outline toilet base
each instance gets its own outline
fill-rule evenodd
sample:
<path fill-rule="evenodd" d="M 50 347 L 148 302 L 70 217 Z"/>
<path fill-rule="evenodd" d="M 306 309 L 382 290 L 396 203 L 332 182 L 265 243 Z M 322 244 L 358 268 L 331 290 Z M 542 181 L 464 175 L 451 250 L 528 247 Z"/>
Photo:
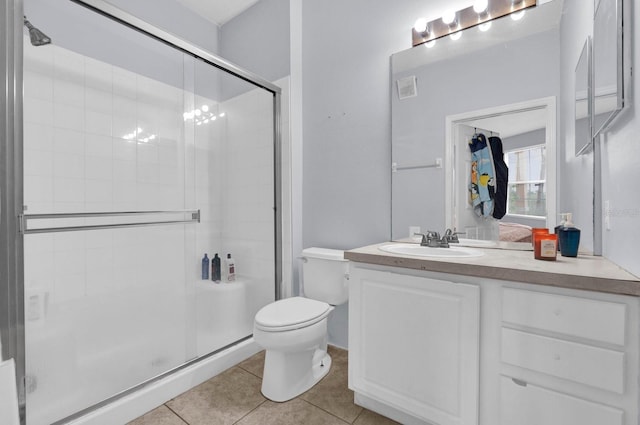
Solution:
<path fill-rule="evenodd" d="M 286 352 L 270 350 L 266 350 L 264 373 L 261 392 L 267 398 L 276 402 L 282 402 L 290 400 L 310 389 L 330 371 L 332 359 L 323 346 L 324 350 L 320 349 L 305 350 L 300 352 Z"/>

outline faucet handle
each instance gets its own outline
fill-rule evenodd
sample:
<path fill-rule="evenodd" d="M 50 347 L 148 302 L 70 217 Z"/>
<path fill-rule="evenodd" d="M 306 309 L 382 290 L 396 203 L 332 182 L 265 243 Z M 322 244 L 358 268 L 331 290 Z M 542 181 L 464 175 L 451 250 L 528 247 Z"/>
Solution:
<path fill-rule="evenodd" d="M 459 243 L 459 240 L 457 235 L 464 234 L 466 233 L 464 232 L 457 232 L 455 228 L 454 227 L 453 231 L 450 229 L 446 229 L 444 236 L 449 243 Z"/>
<path fill-rule="evenodd" d="M 422 233 L 415 233 L 412 235 L 417 236 L 422 236 L 421 243 L 419 243 L 423 246 L 426 246 L 428 242 L 427 241 L 427 235 L 426 235 Z"/>

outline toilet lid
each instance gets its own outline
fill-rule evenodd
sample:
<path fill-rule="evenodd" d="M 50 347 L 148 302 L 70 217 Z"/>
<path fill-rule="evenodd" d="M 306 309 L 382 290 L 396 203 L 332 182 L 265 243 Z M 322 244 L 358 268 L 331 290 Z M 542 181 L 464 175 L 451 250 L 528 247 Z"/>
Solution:
<path fill-rule="evenodd" d="M 293 297 L 274 302 L 266 306 L 259 310 L 255 317 L 255 323 L 260 329 L 267 330 L 289 330 L 308 326 L 325 318 L 331 310 L 331 306 L 327 303 L 306 298 L 300 297 Z"/>

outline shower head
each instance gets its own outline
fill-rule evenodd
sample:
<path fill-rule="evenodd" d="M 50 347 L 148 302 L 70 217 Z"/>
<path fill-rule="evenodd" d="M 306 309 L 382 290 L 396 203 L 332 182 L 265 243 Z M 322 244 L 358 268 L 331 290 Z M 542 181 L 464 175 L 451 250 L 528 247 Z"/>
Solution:
<path fill-rule="evenodd" d="M 46 45 L 51 43 L 51 39 L 47 36 L 41 31 L 35 27 L 27 20 L 26 16 L 24 16 L 24 25 L 28 28 L 30 37 L 31 44 L 34 46 L 39 46 Z"/>

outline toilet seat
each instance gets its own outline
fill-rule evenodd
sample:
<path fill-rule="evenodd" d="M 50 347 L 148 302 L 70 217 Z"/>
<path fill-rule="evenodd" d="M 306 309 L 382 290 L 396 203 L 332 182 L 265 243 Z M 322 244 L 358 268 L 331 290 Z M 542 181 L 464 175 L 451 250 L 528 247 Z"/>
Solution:
<path fill-rule="evenodd" d="M 328 316 L 332 308 L 328 303 L 301 297 L 293 297 L 274 302 L 266 306 L 259 310 L 255 317 L 255 325 L 258 329 L 269 332 L 277 332 L 303 328 L 314 324 L 322 320 Z"/>

